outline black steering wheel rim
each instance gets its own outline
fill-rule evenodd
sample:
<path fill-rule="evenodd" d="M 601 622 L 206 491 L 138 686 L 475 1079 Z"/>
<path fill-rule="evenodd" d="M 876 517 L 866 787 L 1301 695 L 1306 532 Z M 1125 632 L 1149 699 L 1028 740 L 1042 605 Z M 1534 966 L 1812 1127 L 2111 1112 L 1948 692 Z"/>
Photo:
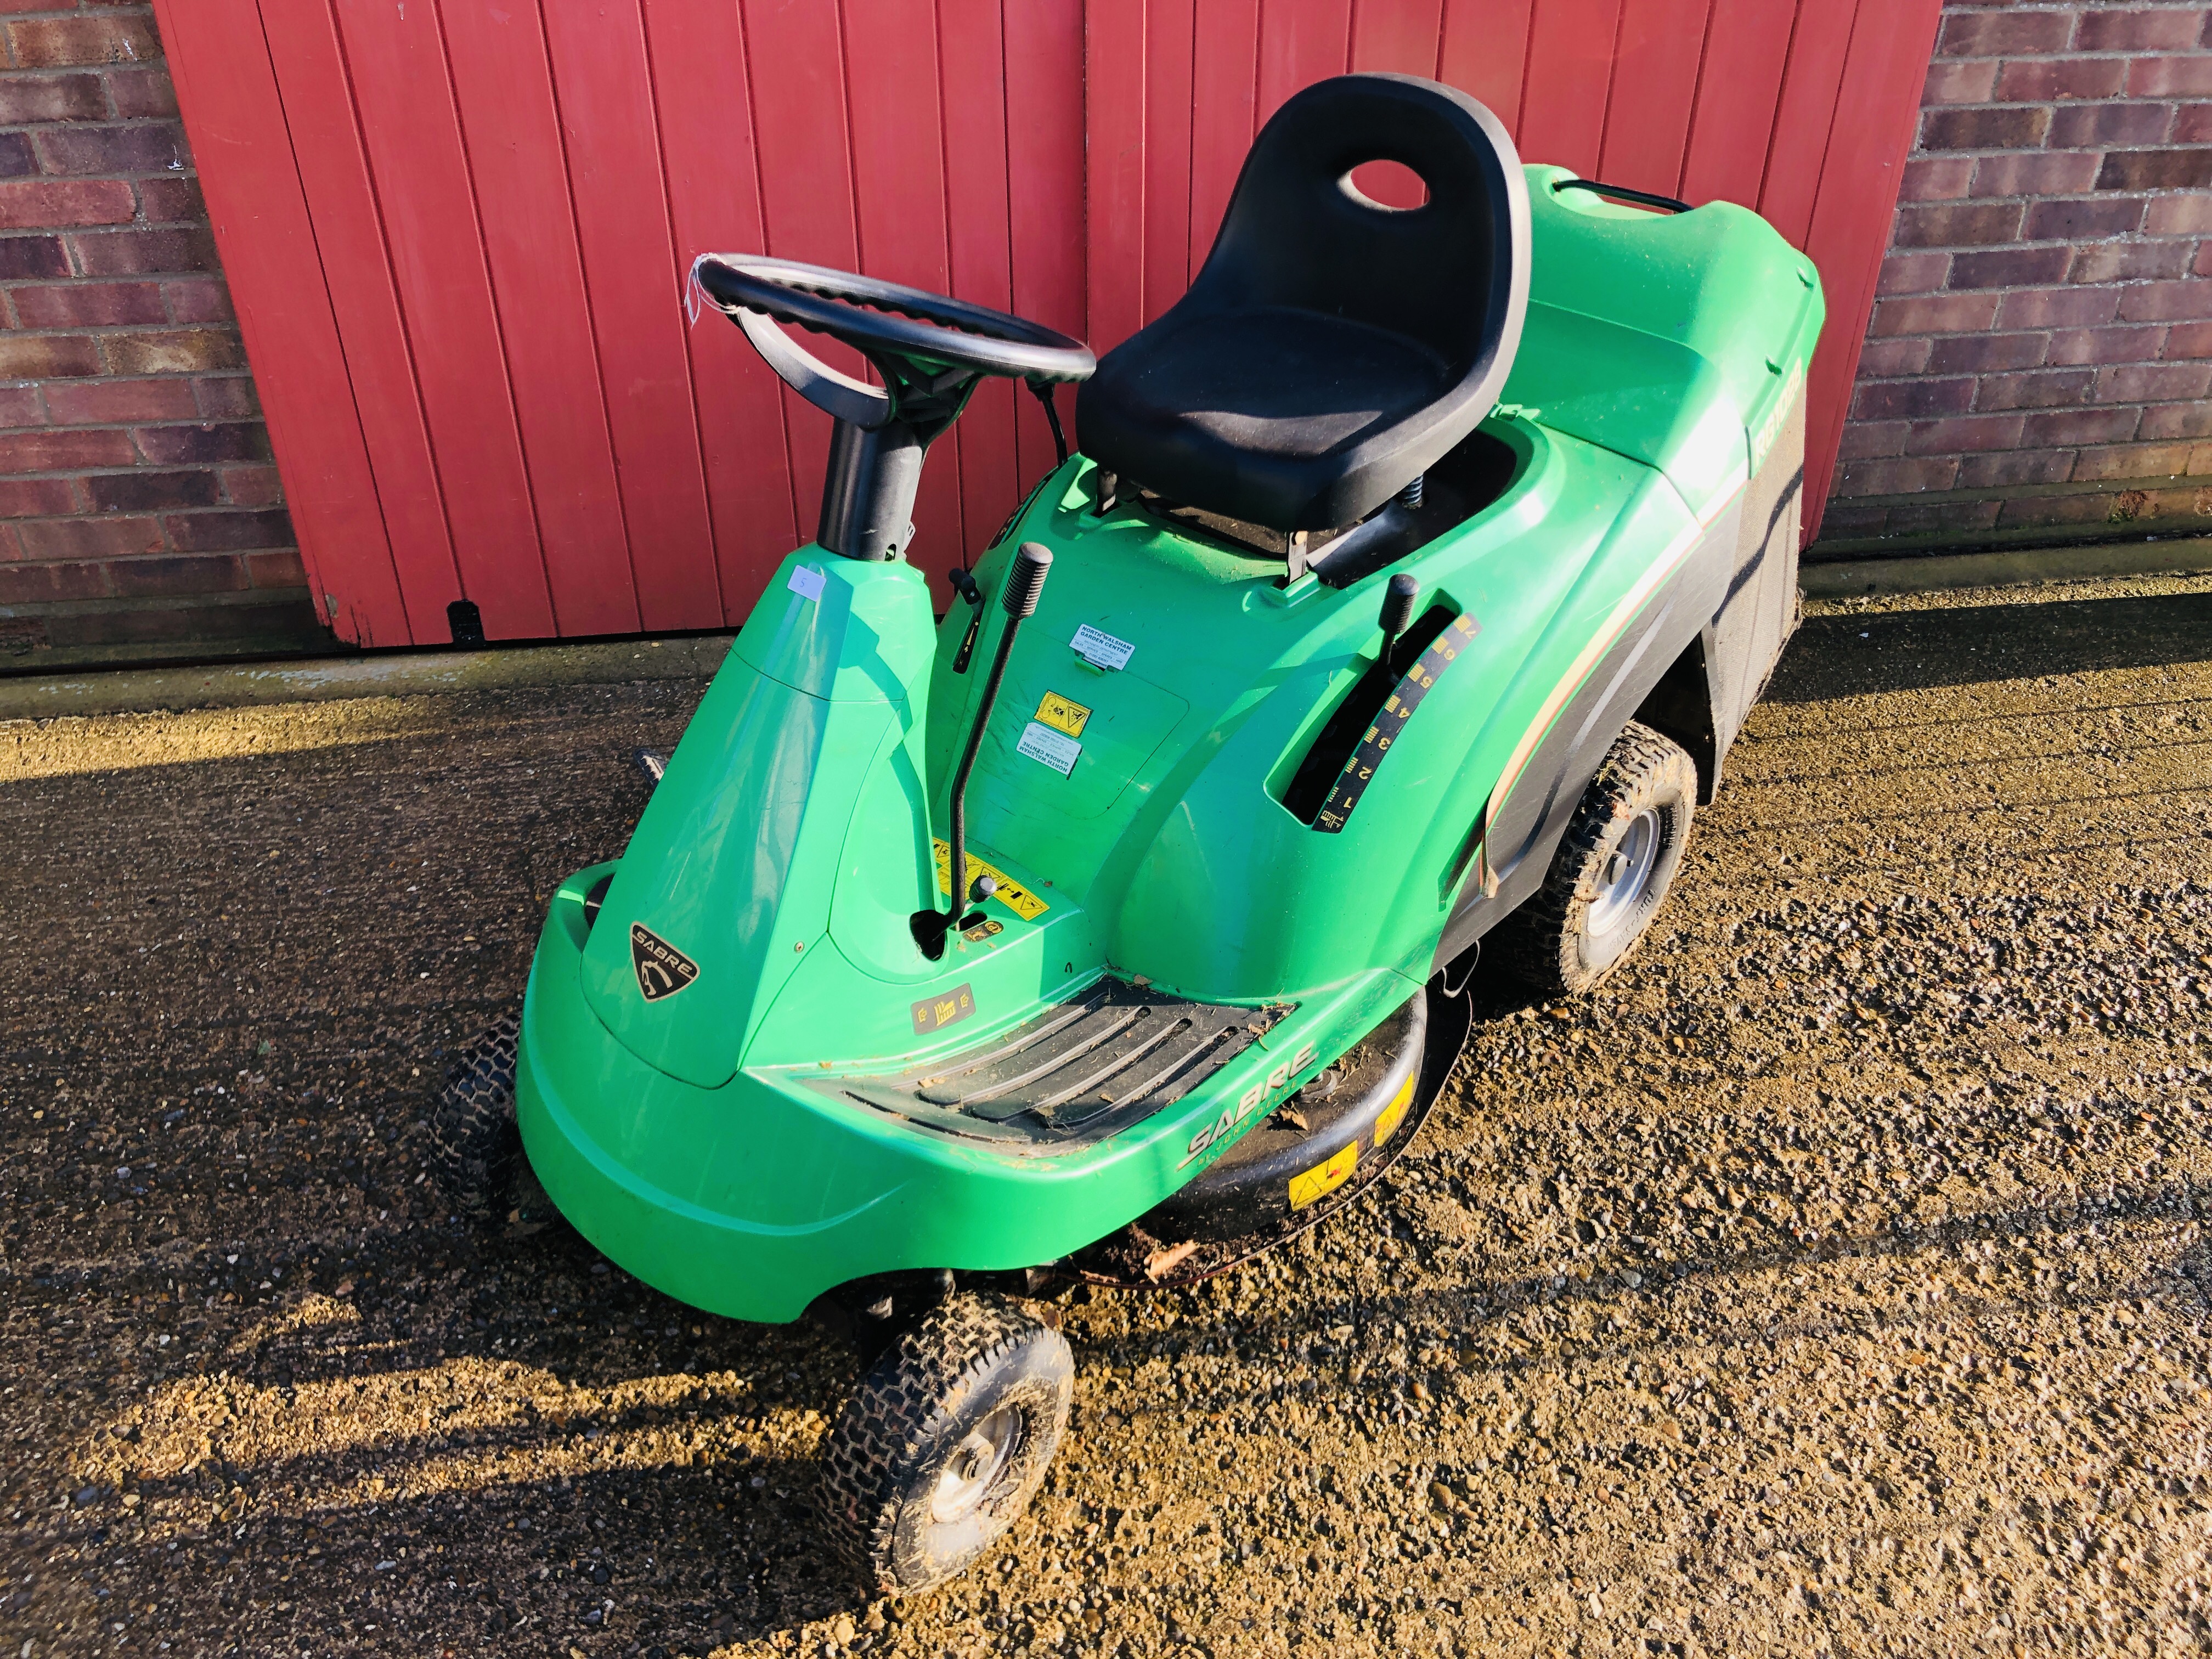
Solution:
<path fill-rule="evenodd" d="M 827 411 L 865 427 L 878 426 L 892 414 L 886 394 L 823 365 L 777 330 L 755 326 L 756 317 L 828 335 L 855 348 L 882 367 L 884 358 L 1046 384 L 1082 381 L 1096 369 L 1090 348 L 1044 325 L 939 294 L 866 276 L 766 256 L 708 254 L 696 261 L 694 277 L 712 303 L 740 324 L 755 346 L 787 382 Z"/>

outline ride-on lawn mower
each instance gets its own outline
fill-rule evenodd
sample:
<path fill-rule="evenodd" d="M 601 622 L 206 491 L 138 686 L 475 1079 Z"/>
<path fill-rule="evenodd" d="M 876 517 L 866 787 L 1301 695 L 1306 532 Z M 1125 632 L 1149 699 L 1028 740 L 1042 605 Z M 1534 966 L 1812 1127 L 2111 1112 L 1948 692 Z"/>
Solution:
<path fill-rule="evenodd" d="M 1463 984 L 1479 951 L 1547 995 L 1584 988 L 1629 951 L 1668 891 L 1692 820 L 1794 621 L 1803 376 L 1823 316 L 1814 268 L 1750 211 L 1686 204 L 1521 164 L 1500 123 L 1465 94 L 1411 77 L 1360 74 L 1293 96 L 1257 136 L 1210 257 L 1183 300 L 1101 360 L 1052 330 L 927 292 L 763 257 L 708 256 L 693 275 L 785 380 L 836 423 L 817 541 L 787 557 L 733 644 L 619 860 L 577 872 L 552 901 L 520 1012 L 464 1057 L 438 1118 L 448 1174 L 480 1200 L 508 1175 L 514 1129 L 553 1204 L 614 1262 L 678 1300 L 745 1321 L 830 1316 L 853 1334 L 866 1368 L 829 1441 L 822 1479 L 830 1526 L 881 1589 L 915 1591 L 960 1571 L 1009 1525 L 1036 1490 L 1067 1419 L 1073 1360 L 1035 1299 L 1051 1284 L 1182 1285 L 1276 1245 L 1352 1201 L 1413 1141 L 1467 1036 Z M 1022 380 L 1043 399 L 1072 381 L 1081 449 L 1035 487 L 935 618 L 927 579 L 903 558 L 923 453 L 990 375 Z M 1386 208 L 1354 186 L 1354 169 L 1381 159 L 1419 175 L 1423 204 Z M 882 385 L 839 374 L 793 343 L 787 324 L 857 348 Z"/>

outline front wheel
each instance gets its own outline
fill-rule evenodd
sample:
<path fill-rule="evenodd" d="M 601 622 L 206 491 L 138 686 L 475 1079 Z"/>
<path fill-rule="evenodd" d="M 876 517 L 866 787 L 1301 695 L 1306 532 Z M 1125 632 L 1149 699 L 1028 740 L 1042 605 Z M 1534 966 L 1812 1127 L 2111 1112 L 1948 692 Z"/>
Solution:
<path fill-rule="evenodd" d="M 936 1305 L 886 1350 L 865 1376 L 830 1435 L 822 1470 L 823 1506 L 840 1547 L 881 1592 L 901 1595 L 930 1589 L 962 1571 L 993 1545 L 1026 1507 L 1041 1486 L 1068 1419 L 1075 1372 L 1066 1339 L 1000 1297 L 963 1293 Z"/>
<path fill-rule="evenodd" d="M 1548 997 L 1587 991 L 1608 973 L 1635 947 L 1663 902 L 1683 858 L 1698 789 L 1694 763 L 1680 746 L 1648 726 L 1632 721 L 1609 750 L 1562 836 L 1543 886 L 1495 931 L 1497 951 L 1509 972 L 1533 992 Z"/>

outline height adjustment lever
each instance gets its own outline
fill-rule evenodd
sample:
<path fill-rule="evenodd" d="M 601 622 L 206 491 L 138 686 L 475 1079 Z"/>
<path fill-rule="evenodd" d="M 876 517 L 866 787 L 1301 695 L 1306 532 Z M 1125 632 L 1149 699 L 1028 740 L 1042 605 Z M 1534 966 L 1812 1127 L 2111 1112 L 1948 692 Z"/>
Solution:
<path fill-rule="evenodd" d="M 964 838 L 964 794 L 984 732 L 987 728 L 1020 623 L 1034 614 L 1054 556 L 1040 544 L 1028 541 L 1017 550 L 1000 596 L 1006 617 L 951 787 L 948 813 L 949 910 L 917 910 L 910 919 L 911 932 L 924 956 L 933 961 L 942 957 L 948 933 L 969 924 L 966 915 L 970 896 Z M 987 877 L 976 883 L 977 897 L 988 897 L 996 888 L 995 879 Z"/>
<path fill-rule="evenodd" d="M 1395 672 L 1394 659 L 1399 640 L 1412 623 L 1419 598 L 1419 585 L 1412 575 L 1401 572 L 1390 577 L 1382 599 L 1379 623 L 1385 638 L 1378 665 L 1387 672 Z"/>
<path fill-rule="evenodd" d="M 968 669 L 978 636 L 983 611 L 983 596 L 970 571 L 963 568 L 956 568 L 949 573 L 949 579 L 957 595 L 971 605 L 971 618 L 951 665 L 953 673 L 964 673 Z"/>

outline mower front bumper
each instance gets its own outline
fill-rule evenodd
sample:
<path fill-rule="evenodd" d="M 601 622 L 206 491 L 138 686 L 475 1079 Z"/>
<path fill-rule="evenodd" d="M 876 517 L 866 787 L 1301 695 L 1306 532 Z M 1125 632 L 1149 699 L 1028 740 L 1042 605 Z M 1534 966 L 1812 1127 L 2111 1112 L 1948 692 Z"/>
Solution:
<path fill-rule="evenodd" d="M 1198 1172 L 1189 1138 L 1286 1051 L 1253 1049 L 1218 1073 L 1215 1086 L 1106 1141 L 1048 1156 L 1010 1154 L 917 1127 L 836 1096 L 742 1069 L 720 1088 L 697 1088 L 648 1066 L 612 1036 L 584 1000 L 577 967 L 586 929 L 581 900 L 602 866 L 574 876 L 555 896 L 528 981 L 517 1069 L 518 1117 L 534 1172 L 565 1218 L 615 1263 L 669 1295 L 713 1313 L 767 1323 L 793 1321 L 821 1293 L 856 1279 L 904 1268 L 1010 1269 L 1054 1261 L 1138 1217 Z M 1277 1032 L 1297 1044 L 1309 1027 L 1361 1033 L 1409 994 L 1404 979 L 1388 975 L 1301 1007 Z M 1326 1047 L 1279 1091 L 1293 1091 L 1336 1051 Z"/>

